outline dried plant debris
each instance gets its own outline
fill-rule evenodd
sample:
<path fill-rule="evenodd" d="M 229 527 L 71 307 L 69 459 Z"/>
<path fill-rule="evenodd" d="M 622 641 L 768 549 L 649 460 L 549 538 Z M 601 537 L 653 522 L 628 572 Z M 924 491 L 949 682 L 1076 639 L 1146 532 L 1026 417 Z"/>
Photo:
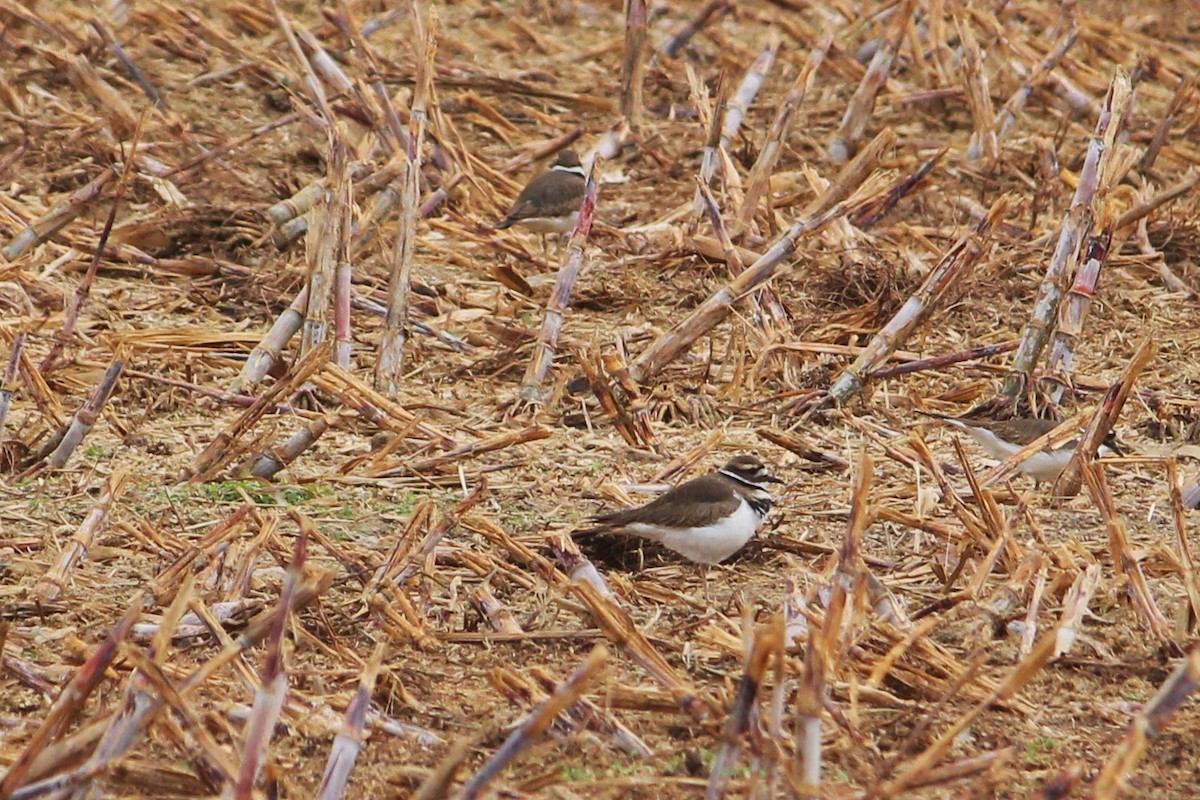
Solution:
<path fill-rule="evenodd" d="M 717 0 L 676 3 L 550 0 L 23 2 L 0 0 L 0 797 L 835 797 L 1196 797 L 1200 672 L 1200 357 L 1200 29 L 1179 3 Z M 724 564 L 697 565 L 635 536 L 579 537 L 593 516 L 636 506 L 747 453 L 784 481 L 758 533 Z M 554 169 L 571 169 L 567 206 L 518 227 L 503 223 L 524 185 Z M 990 441 L 1019 422 L 1037 435 Z"/>

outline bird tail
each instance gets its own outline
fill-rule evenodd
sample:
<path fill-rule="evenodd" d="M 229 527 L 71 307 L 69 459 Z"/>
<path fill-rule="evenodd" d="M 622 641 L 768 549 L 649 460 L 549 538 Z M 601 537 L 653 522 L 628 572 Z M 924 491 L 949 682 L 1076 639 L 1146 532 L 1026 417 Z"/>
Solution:
<path fill-rule="evenodd" d="M 603 514 L 590 517 L 588 521 L 595 524 L 590 526 L 572 531 L 571 536 L 575 538 L 587 537 L 599 534 L 608 533 L 614 533 L 615 527 L 612 523 L 616 514 L 609 514 Z"/>
<path fill-rule="evenodd" d="M 913 409 L 917 414 L 928 417 L 948 421 L 960 421 L 954 416 L 918 409 Z"/>
<path fill-rule="evenodd" d="M 573 540 L 590 540 L 598 536 L 602 536 L 612 533 L 611 529 L 603 526 L 593 526 L 593 527 L 578 529 L 571 531 L 570 535 Z"/>

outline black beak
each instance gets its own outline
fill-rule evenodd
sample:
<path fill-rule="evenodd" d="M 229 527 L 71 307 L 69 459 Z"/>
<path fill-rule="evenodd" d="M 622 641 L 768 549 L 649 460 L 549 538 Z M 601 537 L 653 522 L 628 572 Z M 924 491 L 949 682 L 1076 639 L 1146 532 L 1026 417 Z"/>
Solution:
<path fill-rule="evenodd" d="M 786 483 L 783 479 L 767 474 L 769 475 L 764 475 L 761 479 L 763 482 L 781 484 Z"/>

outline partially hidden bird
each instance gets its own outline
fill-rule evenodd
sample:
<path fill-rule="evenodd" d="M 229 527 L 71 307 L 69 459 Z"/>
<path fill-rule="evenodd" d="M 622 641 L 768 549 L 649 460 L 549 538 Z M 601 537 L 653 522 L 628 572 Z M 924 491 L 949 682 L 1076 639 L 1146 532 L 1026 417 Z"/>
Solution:
<path fill-rule="evenodd" d="M 993 458 L 1004 460 L 1021 450 L 1036 439 L 1048 433 L 1059 425 L 1061 421 L 1029 417 L 1017 417 L 1001 420 L 975 418 L 967 419 L 921 410 L 917 411 L 922 415 L 938 419 L 968 434 Z M 1055 480 L 1071 460 L 1083 434 L 1079 435 L 1055 448 L 1043 450 L 1029 457 L 1018 466 L 1018 471 L 1029 476 L 1039 483 Z M 1099 457 L 1117 455 L 1120 451 L 1111 431 L 1097 451 Z"/>
<path fill-rule="evenodd" d="M 496 229 L 506 229 L 518 225 L 543 236 L 550 233 L 562 234 L 571 232 L 577 223 L 586 185 L 586 177 L 578 154 L 572 150 L 562 150 L 549 169 L 535 176 L 519 194 L 506 217 L 496 225 Z"/>

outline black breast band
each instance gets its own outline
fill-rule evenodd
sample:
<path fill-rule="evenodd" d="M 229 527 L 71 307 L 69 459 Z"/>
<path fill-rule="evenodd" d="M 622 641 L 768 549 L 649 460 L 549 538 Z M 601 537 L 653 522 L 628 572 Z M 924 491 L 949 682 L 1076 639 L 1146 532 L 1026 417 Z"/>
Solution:
<path fill-rule="evenodd" d="M 756 514 L 761 518 L 767 516 L 771 508 L 773 501 L 771 497 L 765 497 L 745 496 L 746 500 Z"/>

